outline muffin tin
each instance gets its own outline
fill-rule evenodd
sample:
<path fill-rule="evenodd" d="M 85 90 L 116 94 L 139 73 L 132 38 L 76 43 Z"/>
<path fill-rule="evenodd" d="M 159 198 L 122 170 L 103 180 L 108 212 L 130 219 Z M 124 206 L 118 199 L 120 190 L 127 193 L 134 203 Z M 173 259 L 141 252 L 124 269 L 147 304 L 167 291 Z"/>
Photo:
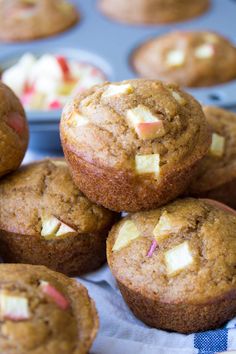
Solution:
<path fill-rule="evenodd" d="M 136 75 L 130 63 L 130 56 L 133 50 L 144 41 L 156 36 L 161 35 L 172 30 L 196 30 L 207 29 L 214 30 L 226 36 L 235 44 L 236 24 L 235 20 L 236 4 L 236 0 L 212 0 L 212 5 L 208 12 L 192 20 L 175 24 L 142 26 L 131 25 L 127 25 L 112 21 L 100 13 L 97 9 L 95 0 L 71 0 L 78 8 L 81 14 L 81 20 L 76 26 L 65 32 L 56 36 L 24 43 L 4 44 L 0 43 L 0 67 L 4 69 L 15 62 L 23 53 L 28 52 L 38 55 L 48 52 L 57 53 L 91 63 L 103 70 L 108 80 L 121 81 L 119 80 L 134 78 Z M 31 132 L 31 141 L 30 146 L 35 149 L 52 150 L 59 150 L 60 144 L 58 130 L 58 124 L 61 113 L 60 111 L 27 111 Z M 206 88 L 200 88 L 188 89 L 188 91 L 204 104 L 215 104 L 224 107 L 236 108 L 236 80 L 228 83 Z"/>

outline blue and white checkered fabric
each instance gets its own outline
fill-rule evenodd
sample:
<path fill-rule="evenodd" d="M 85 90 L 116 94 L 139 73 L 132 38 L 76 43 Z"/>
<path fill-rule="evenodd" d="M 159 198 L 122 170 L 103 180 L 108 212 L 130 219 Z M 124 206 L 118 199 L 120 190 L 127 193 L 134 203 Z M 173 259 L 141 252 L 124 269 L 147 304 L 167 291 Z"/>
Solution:
<path fill-rule="evenodd" d="M 234 321 L 229 322 L 225 327 L 217 330 L 210 331 L 198 333 L 194 334 L 194 347 L 198 349 L 198 354 L 213 354 L 217 352 L 221 352 L 226 351 L 229 349 L 236 349 L 235 343 L 236 333 L 236 320 L 232 320 Z"/>
<path fill-rule="evenodd" d="M 113 278 L 107 266 L 105 266 L 99 271 L 88 275 L 82 279 L 78 279 L 88 288 L 90 295 L 94 298 L 99 313 L 100 321 L 100 328 L 99 333 L 92 349 L 92 354 L 190 354 L 213 354 L 227 351 L 236 350 L 236 318 L 228 323 L 225 327 L 212 331 L 203 332 L 190 335 L 183 335 L 159 330 L 148 327 L 135 318 L 124 302 Z"/>

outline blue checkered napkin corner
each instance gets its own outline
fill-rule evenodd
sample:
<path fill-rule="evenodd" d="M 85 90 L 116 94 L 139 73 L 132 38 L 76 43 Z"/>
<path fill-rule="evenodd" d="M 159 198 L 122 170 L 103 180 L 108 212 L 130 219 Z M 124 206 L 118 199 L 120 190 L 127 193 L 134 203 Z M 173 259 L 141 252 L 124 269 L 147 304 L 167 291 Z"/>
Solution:
<path fill-rule="evenodd" d="M 194 348 L 198 350 L 198 354 L 212 354 L 224 352 L 229 350 L 229 354 L 231 350 L 236 350 L 236 320 L 232 320 L 225 328 L 204 332 L 196 333 L 194 336 Z"/>

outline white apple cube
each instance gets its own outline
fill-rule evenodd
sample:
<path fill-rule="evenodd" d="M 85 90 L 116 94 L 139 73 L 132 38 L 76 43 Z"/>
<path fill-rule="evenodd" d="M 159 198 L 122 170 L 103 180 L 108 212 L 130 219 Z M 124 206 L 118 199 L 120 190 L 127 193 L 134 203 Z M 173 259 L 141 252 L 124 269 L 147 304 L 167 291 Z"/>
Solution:
<path fill-rule="evenodd" d="M 135 158 L 135 168 L 137 173 L 140 174 L 148 174 L 146 173 L 158 175 L 160 170 L 160 155 L 158 154 L 151 154 L 149 155 L 136 155 Z"/>
<path fill-rule="evenodd" d="M 164 240 L 169 237 L 171 233 L 175 233 L 182 229 L 182 222 L 177 220 L 176 218 L 171 216 L 171 214 L 164 212 L 161 216 L 158 222 L 153 231 L 153 234 L 155 238 L 158 243 Z"/>
<path fill-rule="evenodd" d="M 134 127 L 140 123 L 145 122 L 150 123 L 158 121 L 158 118 L 152 114 L 152 113 L 148 108 L 143 105 L 138 105 L 137 107 L 127 110 L 126 114 L 127 118 Z"/>
<path fill-rule="evenodd" d="M 3 292 L 0 295 L 0 308 L 1 314 L 4 318 L 9 319 L 15 321 L 21 320 L 25 320 L 30 318 L 30 312 L 29 308 L 28 299 L 24 297 L 20 296 L 16 296 Z"/>
<path fill-rule="evenodd" d="M 172 50 L 167 53 L 166 62 L 168 66 L 175 67 L 182 66 L 184 63 L 185 59 L 185 55 L 184 51 L 179 49 L 174 49 L 176 50 Z"/>
<path fill-rule="evenodd" d="M 59 220 L 54 216 L 48 216 L 44 213 L 43 212 L 42 219 L 42 223 L 41 236 L 45 237 L 49 237 L 54 236 L 59 229 L 59 228 L 61 224 L 60 220 Z"/>
<path fill-rule="evenodd" d="M 212 44 L 206 43 L 196 48 L 195 53 L 194 51 L 195 57 L 196 57 L 200 59 L 206 59 L 211 58 L 214 54 L 215 53 L 214 46 Z"/>
<path fill-rule="evenodd" d="M 134 91 L 133 87 L 129 84 L 125 84 L 117 85 L 112 84 L 110 85 L 109 85 L 105 92 L 102 95 L 103 98 L 110 97 L 115 95 L 126 94 L 132 93 Z"/>
<path fill-rule="evenodd" d="M 223 156 L 224 152 L 225 143 L 225 139 L 224 137 L 217 134 L 218 133 L 213 133 L 212 136 L 212 142 L 210 148 L 210 154 L 213 156 L 219 157 Z"/>
<path fill-rule="evenodd" d="M 164 254 L 167 271 L 168 275 L 173 275 L 189 266 L 193 263 L 193 257 L 190 250 L 188 241 L 186 241 L 171 249 Z"/>
<path fill-rule="evenodd" d="M 61 224 L 58 230 L 55 235 L 57 237 L 61 236 L 65 236 L 70 235 L 70 236 L 74 235 L 78 234 L 77 233 L 74 229 L 62 222 L 61 223 Z"/>
<path fill-rule="evenodd" d="M 118 251 L 125 247 L 132 241 L 141 236 L 134 222 L 130 220 L 128 220 L 124 222 L 119 231 L 118 235 L 112 249 L 112 251 Z"/>

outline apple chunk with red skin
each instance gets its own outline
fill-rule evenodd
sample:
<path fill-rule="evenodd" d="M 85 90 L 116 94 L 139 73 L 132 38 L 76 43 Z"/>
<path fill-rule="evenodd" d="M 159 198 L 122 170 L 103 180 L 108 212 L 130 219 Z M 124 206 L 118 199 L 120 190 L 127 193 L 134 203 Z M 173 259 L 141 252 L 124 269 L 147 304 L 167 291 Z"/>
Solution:
<path fill-rule="evenodd" d="M 3 318 L 8 319 L 13 321 L 26 320 L 30 318 L 30 313 L 28 301 L 29 300 L 25 297 L 16 295 L 13 295 L 7 292 L 3 292 L 1 293 L 0 294 L 0 311 Z"/>
<path fill-rule="evenodd" d="M 9 127 L 15 131 L 18 135 L 22 135 L 24 133 L 25 129 L 25 123 L 24 118 L 20 113 L 16 112 L 12 112 L 8 115 L 6 123 Z"/>
<path fill-rule="evenodd" d="M 130 123 L 134 128 L 139 138 L 146 140 L 147 139 L 152 139 L 163 136 L 165 132 L 164 130 L 163 121 L 161 120 L 155 115 L 146 107 L 142 105 L 139 105 L 136 107 L 128 110 L 126 114 L 127 118 Z"/>
<path fill-rule="evenodd" d="M 54 300 L 54 301 L 58 306 L 60 308 L 63 310 L 66 310 L 69 306 L 69 301 L 53 286 L 48 282 L 46 281 L 41 281 L 40 284 L 41 288 L 43 293 L 47 295 Z"/>
<path fill-rule="evenodd" d="M 136 129 L 138 136 L 144 139 L 152 139 L 158 136 L 159 133 L 162 128 L 163 130 L 163 122 L 159 120 L 158 121 L 149 123 L 147 122 L 139 123 L 136 128 Z"/>

